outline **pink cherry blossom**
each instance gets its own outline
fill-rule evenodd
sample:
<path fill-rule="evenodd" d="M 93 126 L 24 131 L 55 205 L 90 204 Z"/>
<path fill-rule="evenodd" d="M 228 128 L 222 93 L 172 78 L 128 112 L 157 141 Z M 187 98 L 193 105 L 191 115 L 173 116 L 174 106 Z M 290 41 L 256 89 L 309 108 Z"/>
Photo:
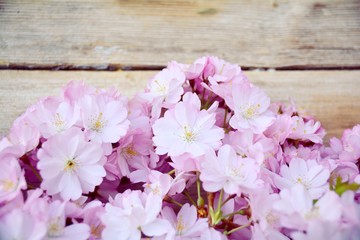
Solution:
<path fill-rule="evenodd" d="M 67 101 L 68 101 L 72 104 L 76 103 L 77 102 L 82 98 L 87 95 L 92 94 L 96 92 L 96 88 L 92 86 L 85 84 L 85 82 L 83 81 L 70 81 L 63 89 L 62 93 L 62 97 Z"/>
<path fill-rule="evenodd" d="M 337 222 L 340 220 L 342 212 L 342 207 L 339 196 L 331 190 L 324 195 L 314 204 L 313 199 L 306 190 L 304 186 L 300 185 L 296 185 L 290 189 L 285 189 L 280 192 L 280 200 L 274 203 L 274 209 L 282 214 L 280 219 L 281 225 L 289 228 L 293 228 L 301 230 L 306 230 L 312 221 L 320 221 Z"/>
<path fill-rule="evenodd" d="M 24 176 L 24 172 L 21 168 L 17 159 L 10 155 L 0 156 L 0 203 L 10 201 L 17 197 L 18 194 L 21 194 L 21 190 L 26 189 L 27 185 Z"/>
<path fill-rule="evenodd" d="M 141 95 L 142 99 L 143 98 L 153 105 L 152 112 L 152 116 L 157 119 L 160 115 L 161 107 L 169 108 L 173 106 L 180 100 L 181 96 L 184 92 L 183 85 L 185 81 L 185 74 L 177 65 L 171 64 L 153 77 L 150 81 L 148 85 L 148 91 Z"/>
<path fill-rule="evenodd" d="M 273 113 L 269 109 L 270 104 L 270 100 L 263 91 L 256 87 L 251 85 L 247 82 L 242 82 L 239 84 L 235 84 L 232 88 L 232 100 L 234 104 L 232 109 L 235 114 L 230 120 L 230 125 L 234 128 L 240 130 L 244 130 L 249 129 L 256 133 L 261 133 L 265 131 L 271 124 L 274 119 Z"/>
<path fill-rule="evenodd" d="M 290 188 L 297 184 L 303 185 L 313 199 L 317 199 L 323 195 L 329 188 L 328 180 L 330 176 L 330 171 L 318 163 L 314 160 L 305 160 L 298 158 L 293 158 L 288 166 L 282 165 L 280 169 L 280 173 L 281 177 L 276 176 L 274 179 L 275 181 L 275 185 L 280 189 Z"/>
<path fill-rule="evenodd" d="M 170 207 L 164 207 L 161 213 L 162 217 L 167 220 L 170 224 L 166 230 L 167 234 L 167 239 L 181 240 L 186 240 L 195 239 L 199 237 L 208 229 L 208 225 L 206 219 L 197 217 L 197 212 L 195 207 L 188 204 L 184 204 L 176 216 L 175 212 Z"/>
<path fill-rule="evenodd" d="M 1 218 L 0 219 L 0 238 L 5 240 L 10 239 L 29 240 L 27 239 L 36 240 L 41 240 L 45 238 L 46 232 L 46 224 L 41 222 L 37 222 L 30 214 L 18 208 L 9 213 Z"/>
<path fill-rule="evenodd" d="M 225 137 L 223 142 L 232 146 L 238 155 L 244 157 L 248 157 L 254 159 L 260 166 L 268 156 L 276 153 L 277 148 L 273 140 L 262 135 L 255 135 L 251 130 L 241 131 L 230 131 Z"/>
<path fill-rule="evenodd" d="M 315 122 L 312 120 L 305 122 L 303 118 L 297 116 L 293 116 L 295 117 L 292 117 L 293 122 L 293 126 L 292 131 L 288 137 L 288 138 L 293 139 L 305 140 L 309 140 L 315 143 L 322 143 L 322 139 L 324 135 L 323 131 L 319 133 L 318 132 L 321 126 L 320 122 Z"/>
<path fill-rule="evenodd" d="M 215 192 L 224 189 L 225 192 L 229 194 L 239 194 L 242 192 L 248 192 L 261 186 L 262 182 L 258 177 L 260 169 L 253 159 L 249 158 L 243 158 L 237 155 L 234 149 L 228 145 L 224 145 L 219 149 L 217 157 L 213 151 L 207 152 L 205 159 L 203 163 L 200 178 L 203 182 L 203 186 L 206 191 Z"/>
<path fill-rule="evenodd" d="M 57 200 L 49 204 L 47 227 L 47 235 L 46 233 L 48 239 L 74 239 L 85 240 L 89 238 L 90 234 L 90 229 L 88 225 L 84 223 L 76 223 L 66 226 L 66 220 L 65 207 L 67 202 L 61 202 Z"/>
<path fill-rule="evenodd" d="M 105 206 L 105 214 L 101 217 L 105 227 L 102 233 L 103 240 L 109 239 L 113 240 L 118 239 L 140 239 L 142 233 L 148 236 L 162 236 L 167 231 L 162 226 L 164 221 L 157 218 L 157 217 L 160 212 L 161 206 L 161 198 L 153 194 L 148 194 L 138 191 L 127 190 L 124 193 L 116 195 L 115 199 Z"/>
<path fill-rule="evenodd" d="M 136 169 L 136 166 L 139 161 L 143 162 L 148 162 L 147 166 L 151 162 L 149 156 L 152 149 L 152 143 L 151 139 L 152 135 L 150 131 L 151 127 L 148 122 L 142 125 L 144 130 L 137 130 L 131 131 L 119 141 L 119 145 L 117 149 L 115 159 L 117 163 L 120 172 L 122 176 L 129 176 L 132 170 Z"/>
<path fill-rule="evenodd" d="M 249 201 L 252 210 L 251 212 L 253 220 L 259 224 L 253 227 L 256 232 L 256 235 L 263 235 L 262 236 L 263 239 L 271 239 L 270 236 L 278 236 L 281 240 L 281 238 L 286 239 L 280 231 L 281 227 L 280 222 L 280 216 L 282 215 L 275 211 L 274 212 L 273 206 L 275 202 L 279 201 L 280 198 L 278 194 L 269 194 L 266 190 L 254 194 L 250 194 Z M 260 236 L 258 236 L 260 240 Z"/>
<path fill-rule="evenodd" d="M 13 125 L 10 130 L 8 137 L 8 139 L 12 144 L 17 145 L 23 147 L 23 151 L 21 151 L 20 155 L 24 154 L 28 152 L 34 148 L 39 144 L 40 134 L 39 129 L 30 121 L 27 113 L 25 113 L 25 114 L 16 119 Z"/>
<path fill-rule="evenodd" d="M 76 105 L 72 105 L 60 98 L 53 97 L 49 97 L 40 102 L 37 107 L 35 111 L 31 114 L 29 114 L 29 117 L 32 121 L 39 128 L 40 132 L 43 137 L 47 138 L 57 133 L 59 133 L 75 125 L 79 119 L 80 115 L 79 109 Z"/>
<path fill-rule="evenodd" d="M 170 156 L 178 156 L 185 153 L 189 153 L 196 157 L 205 154 L 206 151 L 213 149 L 217 149 L 221 144 L 221 139 L 223 138 L 224 134 L 223 130 L 214 125 L 215 121 L 215 114 L 211 114 L 204 110 L 200 110 L 200 99 L 195 95 L 189 93 L 184 95 L 183 102 L 179 102 L 174 108 L 166 112 L 164 117 L 157 120 L 153 126 L 154 136 L 153 140 L 156 147 L 156 153 L 161 154 L 167 154 Z"/>
<path fill-rule="evenodd" d="M 105 209 L 103 205 L 100 201 L 94 200 L 94 201 L 87 203 L 83 210 L 84 221 L 82 221 L 90 227 L 90 235 L 89 240 L 100 240 L 101 238 L 102 230 L 104 229 L 104 225 L 102 224 L 101 217 L 104 213 Z"/>
<path fill-rule="evenodd" d="M 118 141 L 122 137 L 126 135 L 130 123 L 127 119 L 127 110 L 122 101 L 118 100 L 107 99 L 102 95 L 96 95 L 92 96 L 88 95 L 83 98 L 81 102 L 82 112 L 82 118 L 86 133 L 89 138 L 93 141 L 107 143 L 114 143 Z"/>
<path fill-rule="evenodd" d="M 69 130 L 50 137 L 42 146 L 37 155 L 39 159 L 38 167 L 43 180 L 41 187 L 51 195 L 59 193 L 64 200 L 70 199 L 75 200 L 79 198 L 82 193 L 87 193 L 93 191 L 95 187 L 101 183 L 106 173 L 103 166 L 103 151 L 100 144 L 93 142 L 87 142 L 82 131 L 76 128 L 70 128 Z"/>
<path fill-rule="evenodd" d="M 291 132 L 293 123 L 291 117 L 288 115 L 283 115 L 278 115 L 273 124 L 269 126 L 269 127 L 264 133 L 266 136 L 272 138 L 278 142 L 278 143 L 283 144 Z"/>
<path fill-rule="evenodd" d="M 341 138 L 331 138 L 330 143 L 322 142 L 326 131 L 317 120 L 295 105 L 294 101 L 271 103 L 269 97 L 246 77 L 239 66 L 213 56 L 205 56 L 188 65 L 171 61 L 166 68 L 154 75 L 149 81 L 146 89 L 128 100 L 114 87 L 99 89 L 81 82 L 70 82 L 58 96 L 48 96 L 31 106 L 15 120 L 8 134 L 0 140 L 0 239 L 46 239 L 67 240 L 71 239 L 192 240 L 225 240 L 246 239 L 267 240 L 358 239 L 360 234 L 360 124 L 345 130 Z"/>

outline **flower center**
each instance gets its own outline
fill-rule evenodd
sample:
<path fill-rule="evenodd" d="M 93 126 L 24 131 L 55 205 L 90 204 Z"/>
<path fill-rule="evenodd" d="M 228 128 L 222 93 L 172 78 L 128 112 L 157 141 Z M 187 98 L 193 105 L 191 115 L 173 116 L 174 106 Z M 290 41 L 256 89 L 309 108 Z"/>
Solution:
<path fill-rule="evenodd" d="M 6 180 L 2 180 L 1 183 L 2 189 L 7 192 L 8 192 L 14 189 L 15 185 L 15 184 L 12 180 L 8 179 L 4 179 Z"/>
<path fill-rule="evenodd" d="M 156 83 L 156 87 L 155 91 L 162 95 L 166 95 L 166 86 L 163 84 L 162 84 L 158 82 L 160 81 L 156 80 L 153 82 Z"/>
<path fill-rule="evenodd" d="M 295 182 L 300 184 L 304 186 L 307 190 L 309 189 L 310 185 L 307 181 L 307 180 L 301 177 L 298 177 Z"/>
<path fill-rule="evenodd" d="M 320 211 L 319 213 L 319 208 L 318 206 L 314 206 L 311 210 L 311 211 L 305 214 L 305 218 L 308 220 L 315 219 L 318 217 L 319 217 Z"/>
<path fill-rule="evenodd" d="M 265 217 L 267 218 L 265 218 L 267 222 L 271 225 L 275 224 L 279 219 L 279 218 L 275 216 L 271 213 L 270 213 Z"/>
<path fill-rule="evenodd" d="M 47 233 L 49 237 L 58 237 L 62 235 L 63 231 L 63 227 L 60 225 L 59 220 L 54 220 L 56 221 L 53 221 L 49 224 L 48 231 Z"/>
<path fill-rule="evenodd" d="M 256 104 L 258 105 L 247 105 L 246 107 L 242 107 L 240 108 L 241 114 L 243 117 L 244 118 L 248 120 L 253 118 L 258 115 L 258 109 L 260 108 L 260 104 Z"/>
<path fill-rule="evenodd" d="M 97 132 L 102 132 L 103 129 L 107 123 L 107 121 L 103 118 L 103 114 L 101 111 L 98 116 L 94 119 L 93 119 L 90 130 Z"/>
<path fill-rule="evenodd" d="M 74 171 L 77 166 L 77 162 L 76 164 L 75 159 L 72 159 L 67 161 L 65 166 L 64 169 L 66 171 L 72 171 L 70 172 Z"/>
<path fill-rule="evenodd" d="M 63 130 L 63 127 L 65 123 L 62 118 L 60 114 L 58 113 L 56 113 L 54 117 L 54 124 L 55 126 L 58 130 L 59 131 Z"/>
<path fill-rule="evenodd" d="M 184 126 L 184 131 L 183 140 L 189 143 L 191 143 L 195 141 L 196 139 L 196 134 L 192 131 L 186 126 Z"/>
<path fill-rule="evenodd" d="M 99 225 L 91 225 L 91 227 L 89 228 L 91 228 L 90 232 L 93 237 L 99 238 L 101 237 L 101 233 L 104 228 L 105 227 L 101 224 L 97 224 Z"/>
<path fill-rule="evenodd" d="M 130 145 L 128 146 L 124 148 L 123 148 L 121 152 L 125 159 L 127 159 L 127 160 L 132 158 L 133 157 L 138 155 L 138 153 L 135 149 L 134 151 L 133 145 Z"/>

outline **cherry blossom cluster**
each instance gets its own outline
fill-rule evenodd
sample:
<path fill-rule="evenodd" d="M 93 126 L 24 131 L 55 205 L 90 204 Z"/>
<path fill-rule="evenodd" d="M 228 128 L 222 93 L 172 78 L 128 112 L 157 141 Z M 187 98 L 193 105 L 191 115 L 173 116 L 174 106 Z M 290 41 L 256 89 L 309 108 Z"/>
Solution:
<path fill-rule="evenodd" d="M 58 96 L 46 97 L 31 107 L 13 123 L 8 135 L 0 140 L 0 239 L 110 239 L 166 239 L 215 239 L 292 239 L 296 240 L 315 239 L 357 239 L 360 235 L 360 174 L 360 125 L 345 130 L 341 139 L 332 138 L 327 146 L 322 143 L 325 131 L 318 121 L 295 107 L 294 103 L 271 103 L 265 92 L 250 82 L 239 67 L 215 57 L 203 57 L 188 65 L 172 62 L 149 80 L 146 89 L 129 99 L 121 95 L 115 88 L 97 89 L 82 82 L 70 82 Z"/>

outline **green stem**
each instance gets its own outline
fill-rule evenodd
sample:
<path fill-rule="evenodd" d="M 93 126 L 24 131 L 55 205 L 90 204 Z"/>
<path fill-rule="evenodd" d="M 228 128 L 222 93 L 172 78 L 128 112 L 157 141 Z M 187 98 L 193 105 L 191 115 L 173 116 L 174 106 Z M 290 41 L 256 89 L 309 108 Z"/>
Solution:
<path fill-rule="evenodd" d="M 184 205 L 180 203 L 172 198 L 169 197 L 169 198 L 165 200 L 164 198 L 164 200 L 170 203 L 176 204 L 177 205 L 181 207 Z"/>
<path fill-rule="evenodd" d="M 220 212 L 221 210 L 222 204 L 222 200 L 224 192 L 223 188 L 222 190 L 221 188 L 220 195 L 218 201 L 217 212 Z"/>
<path fill-rule="evenodd" d="M 196 203 L 190 195 L 188 191 L 186 189 L 183 193 L 195 207 L 196 206 L 198 205 Z"/>
<path fill-rule="evenodd" d="M 238 214 L 242 215 L 244 212 L 243 210 L 239 210 L 239 211 L 228 214 L 223 216 L 222 219 L 226 219 L 227 218 L 235 215 Z"/>
<path fill-rule="evenodd" d="M 197 203 L 198 208 L 199 206 L 203 206 L 204 205 L 204 201 L 201 195 L 201 183 L 199 177 L 199 172 L 196 172 L 196 176 L 197 180 L 196 178 L 197 190 L 197 198 L 198 196 Z"/>
<path fill-rule="evenodd" d="M 223 206 L 230 200 L 232 199 L 237 195 L 235 194 L 228 196 L 224 202 L 223 200 L 222 206 Z"/>
<path fill-rule="evenodd" d="M 172 170 L 167 173 L 169 175 L 173 175 L 171 174 L 175 173 L 175 169 Z"/>
<path fill-rule="evenodd" d="M 251 222 L 248 223 L 248 224 L 240 226 L 229 231 L 224 232 L 225 235 L 229 235 L 234 232 L 245 228 L 250 226 L 251 224 Z"/>

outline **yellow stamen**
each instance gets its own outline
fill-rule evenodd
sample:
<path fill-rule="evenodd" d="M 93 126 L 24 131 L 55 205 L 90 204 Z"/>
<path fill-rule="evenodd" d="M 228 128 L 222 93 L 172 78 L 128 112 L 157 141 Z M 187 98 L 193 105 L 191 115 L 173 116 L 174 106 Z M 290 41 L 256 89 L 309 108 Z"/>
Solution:
<path fill-rule="evenodd" d="M 98 116 L 95 120 L 92 125 L 91 130 L 97 132 L 101 132 L 105 125 L 106 125 L 107 121 L 103 119 L 103 114 L 101 111 Z"/>
<path fill-rule="evenodd" d="M 139 154 L 134 150 L 132 146 L 127 147 L 125 149 L 125 153 L 130 156 L 135 156 Z"/>
<path fill-rule="evenodd" d="M 4 180 L 2 180 L 1 183 L 3 190 L 6 190 L 4 191 L 8 192 L 14 189 L 15 185 L 16 185 L 12 180 L 8 179 Z"/>
<path fill-rule="evenodd" d="M 56 127 L 60 127 L 64 125 L 65 123 L 62 118 L 60 114 L 58 113 L 56 113 L 54 117 L 54 124 Z"/>
<path fill-rule="evenodd" d="M 101 224 L 97 225 L 91 225 L 90 230 L 92 231 L 90 232 L 93 237 L 99 238 L 101 237 L 101 233 L 104 228 L 105 227 Z"/>
<path fill-rule="evenodd" d="M 249 105 L 245 107 L 241 107 L 240 110 L 242 112 L 242 116 L 246 119 L 250 119 L 256 116 L 257 114 L 258 116 L 258 109 L 259 109 L 261 105 L 259 104 L 255 105 Z"/>
<path fill-rule="evenodd" d="M 71 171 L 75 170 L 77 164 L 76 163 L 74 160 L 75 159 L 70 159 L 72 160 L 68 160 L 64 168 L 65 171 Z"/>
<path fill-rule="evenodd" d="M 164 95 L 166 94 L 166 89 L 165 85 L 161 84 L 160 84 L 158 80 L 153 81 L 157 84 L 157 86 L 156 91 Z"/>
<path fill-rule="evenodd" d="M 48 229 L 47 234 L 49 237 L 56 237 L 61 236 L 63 231 L 63 227 L 60 225 L 58 217 L 57 219 L 53 220 L 49 225 Z"/>
<path fill-rule="evenodd" d="M 196 135 L 193 131 L 189 130 L 187 126 L 184 126 L 184 134 L 183 138 L 186 142 L 190 143 L 195 141 L 196 137 Z"/>
<path fill-rule="evenodd" d="M 183 222 L 183 220 L 182 215 L 180 215 L 176 226 L 177 235 L 182 235 L 182 232 L 185 230 L 186 226 Z"/>

